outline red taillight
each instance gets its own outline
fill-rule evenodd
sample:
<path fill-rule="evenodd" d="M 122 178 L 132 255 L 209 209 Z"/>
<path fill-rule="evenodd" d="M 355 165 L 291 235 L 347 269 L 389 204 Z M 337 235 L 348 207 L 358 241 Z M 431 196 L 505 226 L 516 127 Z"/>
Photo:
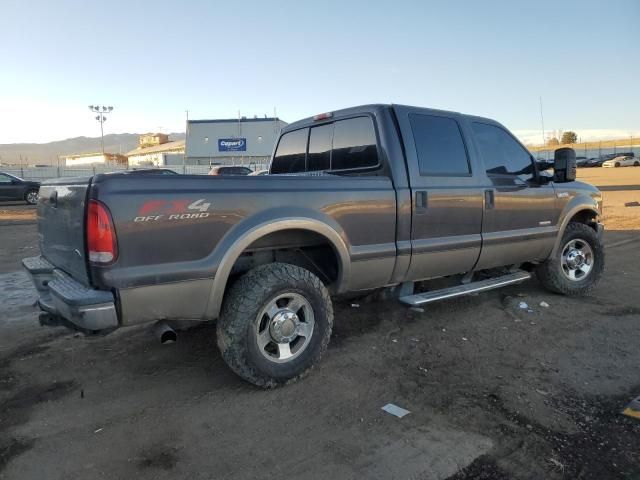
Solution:
<path fill-rule="evenodd" d="M 94 263 L 107 264 L 114 262 L 118 255 L 116 236 L 111 216 L 105 205 L 95 200 L 90 200 L 88 205 L 87 226 L 87 241 L 89 260 Z"/>

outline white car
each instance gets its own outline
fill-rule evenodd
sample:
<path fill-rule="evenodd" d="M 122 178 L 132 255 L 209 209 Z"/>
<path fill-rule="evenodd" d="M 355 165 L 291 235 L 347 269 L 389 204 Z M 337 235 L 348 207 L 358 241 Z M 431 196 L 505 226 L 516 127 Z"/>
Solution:
<path fill-rule="evenodd" d="M 630 156 L 620 156 L 603 162 L 602 167 L 615 167 L 636 166 L 640 166 L 640 159 Z"/>

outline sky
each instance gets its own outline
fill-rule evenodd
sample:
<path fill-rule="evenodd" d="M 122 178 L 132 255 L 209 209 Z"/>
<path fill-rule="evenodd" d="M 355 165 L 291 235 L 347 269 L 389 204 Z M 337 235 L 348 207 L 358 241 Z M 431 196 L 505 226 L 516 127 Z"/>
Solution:
<path fill-rule="evenodd" d="M 191 119 L 249 117 L 275 114 L 289 122 L 321 112 L 368 103 L 398 103 L 450 110 L 490 117 L 503 123 L 527 143 L 541 143 L 540 96 L 542 100 L 545 130 L 575 130 L 583 140 L 640 135 L 640 0 L 498 1 L 494 0 L 356 1 L 339 0 L 305 1 L 138 1 L 0 0 L 0 143 L 45 142 L 79 136 L 100 136 L 99 124 L 86 106 L 96 104 L 115 107 L 105 124 L 105 133 L 184 132 L 187 109 Z"/>

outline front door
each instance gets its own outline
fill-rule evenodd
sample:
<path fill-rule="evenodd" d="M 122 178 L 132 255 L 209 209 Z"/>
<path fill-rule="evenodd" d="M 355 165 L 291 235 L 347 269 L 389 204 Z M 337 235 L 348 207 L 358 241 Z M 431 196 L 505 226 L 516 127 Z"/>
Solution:
<path fill-rule="evenodd" d="M 466 127 L 459 114 L 406 107 L 395 107 L 400 127 L 405 144 L 412 197 L 412 254 L 407 280 L 417 280 L 468 272 L 473 268 L 480 254 L 483 199 L 482 177 L 469 152 L 465 133 Z"/>
<path fill-rule="evenodd" d="M 476 148 L 483 162 L 486 175 L 484 183 L 485 206 L 482 229 L 482 251 L 475 270 L 520 263 L 545 258 L 552 250 L 558 229 L 559 212 L 557 211 L 555 192 L 551 184 L 540 184 L 534 161 L 530 153 L 508 132 L 499 125 L 472 121 L 471 126 Z"/>

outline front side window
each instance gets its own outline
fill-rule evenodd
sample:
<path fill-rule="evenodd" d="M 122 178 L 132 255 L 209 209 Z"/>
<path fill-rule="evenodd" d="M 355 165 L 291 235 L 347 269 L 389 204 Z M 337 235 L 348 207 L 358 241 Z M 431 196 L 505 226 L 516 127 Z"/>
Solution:
<path fill-rule="evenodd" d="M 448 117 L 418 114 L 409 115 L 421 175 L 449 175 L 453 176 L 470 175 L 471 172 L 463 139 L 457 121 Z"/>
<path fill-rule="evenodd" d="M 358 117 L 334 122 L 333 146 L 331 164 L 331 170 L 339 170 L 370 167 L 378 166 L 377 145 L 375 131 L 371 117 Z"/>
<path fill-rule="evenodd" d="M 293 131 L 285 134 L 281 137 L 272 163 L 271 170 L 272 174 L 305 172 L 305 162 L 308 132 L 307 128 L 302 129 Z"/>
<path fill-rule="evenodd" d="M 12 182 L 12 178 L 7 175 L 3 174 L 0 174 L 0 183 L 10 183 Z"/>
<path fill-rule="evenodd" d="M 482 123 L 474 122 L 472 126 L 477 144 L 486 169 L 487 175 L 495 179 L 507 179 L 516 177 L 525 182 L 535 178 L 535 171 L 531 155 L 510 135 L 500 127 Z"/>

